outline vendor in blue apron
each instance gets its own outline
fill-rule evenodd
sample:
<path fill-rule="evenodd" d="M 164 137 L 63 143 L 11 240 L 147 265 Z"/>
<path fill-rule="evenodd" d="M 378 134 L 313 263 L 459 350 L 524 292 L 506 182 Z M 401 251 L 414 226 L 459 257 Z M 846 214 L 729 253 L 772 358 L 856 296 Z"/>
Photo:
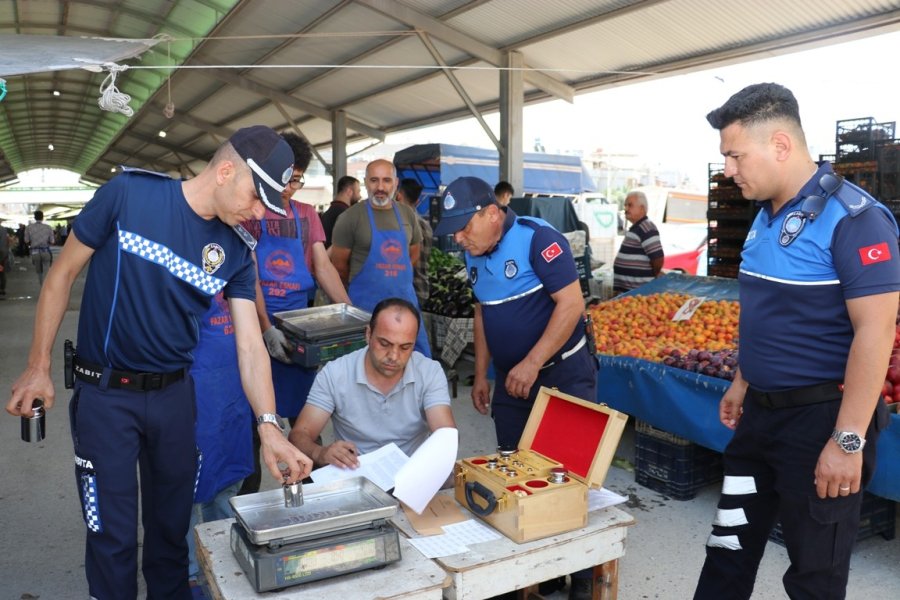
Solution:
<path fill-rule="evenodd" d="M 393 198 L 397 185 L 393 163 L 379 159 L 367 165 L 365 184 L 369 198 L 347 209 L 336 223 L 332 238 L 331 259 L 343 281 L 349 282 L 349 295 L 355 306 L 370 312 L 380 300 L 390 297 L 399 297 L 419 308 L 413 282 L 414 271 L 413 265 L 418 263 L 421 234 L 414 210 L 408 206 L 397 203 Z M 430 359 L 431 354 L 424 326 L 420 323 L 415 349 Z"/>
<path fill-rule="evenodd" d="M 232 318 L 223 294 L 219 291 L 200 323 L 199 342 L 193 353 L 194 360 L 190 373 L 194 381 L 196 405 L 195 435 L 198 452 L 198 470 L 194 496 L 194 503 L 187 540 L 189 551 L 189 578 L 192 584 L 198 579 L 199 571 L 195 553 L 193 527 L 199 523 L 233 517 L 229 499 L 237 494 L 243 480 L 254 471 L 252 442 L 252 413 L 241 384 Z"/>
<path fill-rule="evenodd" d="M 304 186 L 304 174 L 313 154 L 306 140 L 287 132 L 281 136 L 291 146 L 295 160 L 293 174 L 282 194 L 282 205 L 287 213 L 284 217 L 268 209 L 263 220 L 243 223 L 244 228 L 257 240 L 255 251 L 258 275 L 256 302 L 257 314 L 271 360 L 272 375 L 278 414 L 287 417 L 292 426 L 303 406 L 316 374 L 316 369 L 303 367 L 292 361 L 292 353 L 296 348 L 274 324 L 274 313 L 307 308 L 314 297 L 318 282 L 329 297 L 335 302 L 350 303 L 349 298 L 324 248 L 325 235 L 320 219 L 313 206 L 292 199 L 292 195 Z M 241 487 L 240 494 L 258 492 L 261 474 L 257 459 L 254 472 Z M 254 451 L 258 453 L 258 441 L 254 440 Z"/>

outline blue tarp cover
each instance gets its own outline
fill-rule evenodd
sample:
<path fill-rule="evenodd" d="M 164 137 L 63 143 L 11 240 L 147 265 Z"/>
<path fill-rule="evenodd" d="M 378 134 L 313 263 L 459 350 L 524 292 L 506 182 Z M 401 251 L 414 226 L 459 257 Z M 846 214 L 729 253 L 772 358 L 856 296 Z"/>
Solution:
<path fill-rule="evenodd" d="M 468 176 L 478 177 L 493 186 L 499 181 L 499 155 L 497 150 L 445 144 L 420 144 L 401 150 L 395 154 L 394 161 L 399 178 L 416 177 L 425 188 L 423 192 L 427 194 L 437 194 L 441 185 L 447 185 L 459 177 Z M 517 194 L 529 193 L 536 194 L 578 194 L 588 191 L 597 191 L 594 183 L 578 156 L 537 153 L 523 153 L 524 190 L 516 190 Z"/>
<path fill-rule="evenodd" d="M 688 439 L 705 447 L 721 452 L 730 440 L 733 432 L 719 422 L 718 413 L 719 401 L 731 382 L 639 359 L 598 355 L 597 359 L 599 364 L 597 400 L 656 427 Z M 894 414 L 888 428 L 882 432 L 878 442 L 878 458 L 876 472 L 868 487 L 868 492 L 900 502 L 900 415 Z M 634 290 L 631 294 L 647 294 L 667 292 L 682 292 L 700 296 L 737 299 L 737 284 L 736 280 L 668 274 Z"/>

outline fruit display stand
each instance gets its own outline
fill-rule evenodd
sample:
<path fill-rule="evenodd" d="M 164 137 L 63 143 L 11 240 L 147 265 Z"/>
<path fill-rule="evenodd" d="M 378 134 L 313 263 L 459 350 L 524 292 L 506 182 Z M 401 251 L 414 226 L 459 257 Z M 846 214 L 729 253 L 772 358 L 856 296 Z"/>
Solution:
<path fill-rule="evenodd" d="M 719 422 L 718 411 L 719 401 L 731 382 L 722 379 L 671 367 L 639 358 L 598 354 L 597 359 L 599 364 L 597 400 L 660 429 L 685 438 L 704 447 L 721 452 L 730 440 L 732 432 Z M 890 424 L 881 434 L 878 441 L 878 460 L 875 474 L 867 489 L 870 493 L 900 502 L 900 415 L 892 413 Z M 628 294 L 641 295 L 674 292 L 706 297 L 712 299 L 738 299 L 738 285 L 736 280 L 707 277 L 694 277 L 671 273 L 659 278 Z"/>

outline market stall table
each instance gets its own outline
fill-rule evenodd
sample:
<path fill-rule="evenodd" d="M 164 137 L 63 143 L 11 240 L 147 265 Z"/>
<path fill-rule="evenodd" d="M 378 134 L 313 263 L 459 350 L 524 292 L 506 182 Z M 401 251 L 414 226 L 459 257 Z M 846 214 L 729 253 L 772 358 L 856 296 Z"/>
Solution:
<path fill-rule="evenodd" d="M 722 452 L 734 433 L 720 423 L 718 413 L 719 403 L 730 382 L 640 359 L 616 356 L 597 355 L 599 365 L 597 400 L 656 427 L 685 438 L 702 446 Z M 878 460 L 874 476 L 867 489 L 870 493 L 900 502 L 900 415 L 894 414 L 887 429 L 881 432 L 878 442 Z M 629 293 L 633 294 L 646 294 L 670 292 L 736 300 L 738 296 L 738 283 L 734 280 L 668 274 Z"/>
<path fill-rule="evenodd" d="M 618 586 L 617 569 L 618 559 L 624 556 L 627 527 L 635 523 L 634 517 L 615 507 L 590 512 L 587 527 L 541 539 L 519 544 L 504 536 L 491 541 L 474 544 L 468 552 L 433 559 L 451 576 L 451 583 L 444 591 L 444 597 L 453 600 L 478 600 L 518 589 L 523 591 L 520 597 L 527 597 L 528 588 L 536 588 L 538 583 L 583 569 L 595 567 L 595 574 L 601 576 L 604 584 L 595 596 L 595 600 L 616 600 Z M 405 535 L 416 538 L 417 534 L 401 510 L 391 521 Z M 475 518 L 465 507 L 460 507 L 467 516 Z M 443 490 L 441 494 L 452 494 L 452 490 Z"/>
<path fill-rule="evenodd" d="M 447 574 L 436 564 L 410 545 L 402 535 L 400 539 L 401 560 L 381 568 L 351 573 L 341 576 L 310 582 L 276 591 L 261 593 L 255 591 L 236 559 L 230 546 L 230 530 L 235 519 L 225 519 L 201 524 L 195 528 L 196 544 L 199 562 L 214 600 L 234 600 L 257 599 L 277 600 L 350 599 L 365 597 L 416 600 L 441 599 L 443 587 L 449 584 Z"/>

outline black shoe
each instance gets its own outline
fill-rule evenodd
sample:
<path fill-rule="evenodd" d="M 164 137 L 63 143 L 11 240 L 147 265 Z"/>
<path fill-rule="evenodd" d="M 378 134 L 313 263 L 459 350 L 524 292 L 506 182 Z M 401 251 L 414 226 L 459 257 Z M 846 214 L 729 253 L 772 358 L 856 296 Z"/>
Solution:
<path fill-rule="evenodd" d="M 592 596 L 592 579 L 576 578 L 573 577 L 569 591 L 569 600 L 590 600 Z"/>
<path fill-rule="evenodd" d="M 556 591 L 564 589 L 566 585 L 566 576 L 561 576 L 556 578 L 545 581 L 538 584 L 538 590 L 541 595 L 544 596 L 548 595 Z"/>

